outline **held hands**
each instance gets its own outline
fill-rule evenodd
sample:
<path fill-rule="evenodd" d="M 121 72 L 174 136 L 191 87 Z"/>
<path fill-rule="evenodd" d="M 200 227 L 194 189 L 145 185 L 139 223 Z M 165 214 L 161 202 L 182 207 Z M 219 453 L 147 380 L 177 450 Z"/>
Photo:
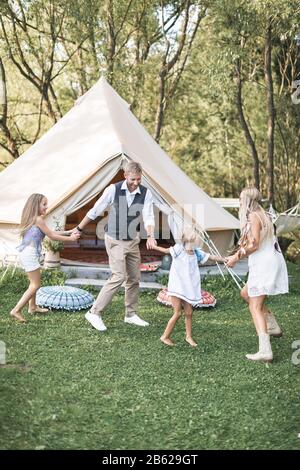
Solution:
<path fill-rule="evenodd" d="M 77 227 L 74 228 L 69 231 L 72 235 L 73 234 L 77 235 L 77 239 L 79 239 L 81 235 L 81 233 L 77 228 Z"/>
<path fill-rule="evenodd" d="M 71 239 L 69 240 L 76 241 L 80 238 L 80 233 L 77 231 L 73 231 L 70 236 L 69 238 Z"/>
<path fill-rule="evenodd" d="M 226 266 L 229 268 L 233 268 L 237 261 L 237 259 L 235 255 L 232 255 L 227 258 L 226 259 Z"/>
<path fill-rule="evenodd" d="M 146 244 L 146 248 L 149 250 L 151 249 L 155 249 L 155 248 L 157 245 L 157 243 L 154 237 L 149 237 L 147 240 Z"/>

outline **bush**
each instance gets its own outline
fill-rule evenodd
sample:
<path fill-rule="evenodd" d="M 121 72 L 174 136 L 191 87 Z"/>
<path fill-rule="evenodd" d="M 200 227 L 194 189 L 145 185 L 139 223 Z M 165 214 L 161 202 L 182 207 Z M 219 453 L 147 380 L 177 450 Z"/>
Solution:
<path fill-rule="evenodd" d="M 300 240 L 294 240 L 296 241 L 292 242 L 288 248 L 286 253 L 287 257 L 288 260 L 295 263 L 300 263 Z"/>
<path fill-rule="evenodd" d="M 43 246 L 46 251 L 51 251 L 55 253 L 62 251 L 64 249 L 64 245 L 62 241 L 52 240 L 47 237 L 46 237 L 43 243 Z"/>
<path fill-rule="evenodd" d="M 19 293 L 27 289 L 28 285 L 28 278 L 26 274 L 22 269 L 18 268 L 14 270 L 13 266 L 10 266 L 6 272 L 6 268 L 0 268 L 0 273 L 1 285 L 0 283 L 1 288 L 8 287 L 13 295 L 13 293 Z"/>
<path fill-rule="evenodd" d="M 167 286 L 168 284 L 169 275 L 165 274 L 161 274 L 163 275 L 157 276 L 157 282 L 158 282 L 164 286 Z"/>
<path fill-rule="evenodd" d="M 278 237 L 278 240 L 281 250 L 283 253 L 285 255 L 291 243 L 292 245 L 293 241 L 293 238 L 289 236 L 283 235 L 285 236 Z M 289 235 L 288 233 L 287 235 Z"/>
<path fill-rule="evenodd" d="M 64 285 L 67 278 L 67 274 L 62 271 L 58 269 L 46 269 L 42 270 L 42 285 Z"/>
<path fill-rule="evenodd" d="M 26 290 L 28 286 L 28 278 L 26 274 L 22 269 L 18 268 L 14 271 L 14 267 L 10 267 L 7 271 L 3 279 L 1 278 L 4 274 L 5 270 L 4 268 L 0 268 L 0 279 L 2 279 L 1 287 L 9 287 L 12 293 L 16 293 L 20 294 L 21 292 Z M 64 285 L 65 281 L 67 278 L 67 274 L 63 272 L 58 269 L 46 269 L 42 270 L 41 281 L 42 285 Z"/>

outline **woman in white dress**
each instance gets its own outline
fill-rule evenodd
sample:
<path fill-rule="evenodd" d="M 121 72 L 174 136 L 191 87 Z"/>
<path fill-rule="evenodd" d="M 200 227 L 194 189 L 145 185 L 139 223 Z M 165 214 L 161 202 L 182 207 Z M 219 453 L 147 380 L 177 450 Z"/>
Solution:
<path fill-rule="evenodd" d="M 185 313 L 186 337 L 186 341 L 193 347 L 197 346 L 192 337 L 192 318 L 193 306 L 197 304 L 201 301 L 201 284 L 198 263 L 198 259 L 203 264 L 209 259 L 214 261 L 225 262 L 225 258 L 211 255 L 200 250 L 201 239 L 195 230 L 189 229 L 184 232 L 180 243 L 175 244 L 173 247 L 167 248 L 156 246 L 154 249 L 172 256 L 172 263 L 169 275 L 168 292 L 171 297 L 173 309 L 173 315 L 169 321 L 165 330 L 161 338 L 160 338 L 163 343 L 169 346 L 175 345 L 170 338 L 176 323 L 180 319 L 182 307 Z"/>
<path fill-rule="evenodd" d="M 268 295 L 274 295 L 288 293 L 288 275 L 285 261 L 278 244 L 271 219 L 259 203 L 261 199 L 261 195 L 255 187 L 251 188 L 245 188 L 240 195 L 240 207 L 239 216 L 241 224 L 241 237 L 239 243 L 240 247 L 236 253 L 228 258 L 227 263 L 227 267 L 233 267 L 238 260 L 248 256 L 249 275 L 247 283 L 241 291 L 241 295 L 248 304 L 259 339 L 259 351 L 255 354 L 247 354 L 246 357 L 251 360 L 269 362 L 273 361 L 273 355 L 270 342 L 270 336 L 281 336 L 281 330 L 273 315 L 265 305 L 265 300 Z"/>

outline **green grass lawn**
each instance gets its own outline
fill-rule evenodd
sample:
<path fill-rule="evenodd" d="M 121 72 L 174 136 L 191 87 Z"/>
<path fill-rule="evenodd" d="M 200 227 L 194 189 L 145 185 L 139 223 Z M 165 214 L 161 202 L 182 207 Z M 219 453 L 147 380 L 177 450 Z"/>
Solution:
<path fill-rule="evenodd" d="M 257 351 L 257 340 L 247 308 L 240 299 L 238 291 L 230 280 L 214 279 L 204 280 L 202 285 L 219 299 L 216 308 L 194 312 L 193 335 L 198 344 L 197 348 L 190 347 L 184 340 L 184 321 L 179 321 L 174 334 L 175 347 L 171 348 L 161 344 L 159 338 L 171 314 L 171 310 L 158 304 L 155 293 L 142 294 L 140 298 L 140 316 L 151 323 L 147 329 L 123 323 L 123 295 L 116 297 L 104 317 L 108 330 L 104 333 L 97 332 L 84 320 L 84 312 L 75 313 L 53 312 L 46 316 L 29 317 L 27 324 L 19 324 L 10 319 L 8 313 L 26 286 L 26 280 L 19 274 L 1 285 L 0 338 L 7 345 L 7 364 L 0 367 L 0 449 L 104 449 L 108 450 L 155 449 L 175 450 L 226 449 L 300 449 L 300 415 L 300 366 L 292 363 L 292 342 L 300 339 L 299 292 L 300 266 L 289 264 L 289 271 L 292 276 L 291 291 L 289 295 L 275 297 L 269 302 L 284 331 L 283 339 L 272 339 L 274 362 L 269 365 L 247 361 L 244 354 Z"/>

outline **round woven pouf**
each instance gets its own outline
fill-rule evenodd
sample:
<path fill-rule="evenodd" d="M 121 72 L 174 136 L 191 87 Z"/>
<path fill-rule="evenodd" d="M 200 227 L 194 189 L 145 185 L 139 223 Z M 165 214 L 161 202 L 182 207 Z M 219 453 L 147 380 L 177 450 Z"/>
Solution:
<path fill-rule="evenodd" d="M 216 298 L 210 293 L 206 291 L 202 290 L 201 291 L 201 300 L 198 304 L 194 305 L 194 308 L 213 307 L 215 307 L 216 303 Z M 171 298 L 166 287 L 159 292 L 159 293 L 157 297 L 157 301 L 162 304 L 168 307 L 172 307 Z"/>
<path fill-rule="evenodd" d="M 93 296 L 88 292 L 82 289 L 77 288 L 68 286 L 48 286 L 40 288 L 37 292 L 36 299 L 37 306 L 46 307 L 50 309 L 54 309 L 72 311 L 80 310 L 88 308 L 93 304 L 94 300 Z"/>

